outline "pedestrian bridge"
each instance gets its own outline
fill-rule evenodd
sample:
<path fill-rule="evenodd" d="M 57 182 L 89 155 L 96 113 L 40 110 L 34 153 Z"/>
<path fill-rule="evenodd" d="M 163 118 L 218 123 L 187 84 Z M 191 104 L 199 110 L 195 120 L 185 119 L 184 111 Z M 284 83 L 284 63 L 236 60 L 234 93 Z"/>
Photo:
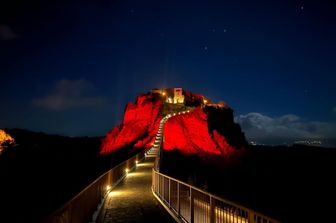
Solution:
<path fill-rule="evenodd" d="M 73 223 L 92 222 L 103 223 L 154 222 L 167 223 L 171 222 L 188 223 L 277 223 L 278 221 L 253 210 L 207 192 L 166 175 L 160 173 L 158 169 L 163 130 L 165 122 L 171 117 L 177 115 L 182 115 L 188 111 L 168 115 L 162 119 L 153 147 L 147 151 L 143 151 L 139 153 L 108 171 L 97 179 L 71 200 L 46 219 L 45 222 L 60 223 Z"/>

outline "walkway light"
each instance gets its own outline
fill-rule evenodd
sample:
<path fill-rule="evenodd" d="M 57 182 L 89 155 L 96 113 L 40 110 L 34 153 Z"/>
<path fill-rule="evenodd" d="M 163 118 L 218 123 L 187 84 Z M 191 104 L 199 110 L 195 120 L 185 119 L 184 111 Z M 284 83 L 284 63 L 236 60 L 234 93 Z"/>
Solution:
<path fill-rule="evenodd" d="M 129 170 L 127 167 L 125 170 L 126 174 L 130 171 Z"/>
<path fill-rule="evenodd" d="M 111 186 L 109 185 L 108 186 L 107 184 L 106 189 L 108 192 L 111 188 Z"/>
<path fill-rule="evenodd" d="M 136 159 L 135 164 L 138 164 L 138 161 Z"/>

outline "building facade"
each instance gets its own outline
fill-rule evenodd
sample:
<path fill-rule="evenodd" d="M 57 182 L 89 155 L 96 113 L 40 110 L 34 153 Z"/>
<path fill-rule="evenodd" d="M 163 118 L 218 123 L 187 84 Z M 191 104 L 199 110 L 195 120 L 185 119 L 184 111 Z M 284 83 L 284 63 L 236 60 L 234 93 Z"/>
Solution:
<path fill-rule="evenodd" d="M 184 103 L 184 97 L 182 88 L 174 88 L 174 94 L 173 103 L 175 104 L 179 104 Z"/>

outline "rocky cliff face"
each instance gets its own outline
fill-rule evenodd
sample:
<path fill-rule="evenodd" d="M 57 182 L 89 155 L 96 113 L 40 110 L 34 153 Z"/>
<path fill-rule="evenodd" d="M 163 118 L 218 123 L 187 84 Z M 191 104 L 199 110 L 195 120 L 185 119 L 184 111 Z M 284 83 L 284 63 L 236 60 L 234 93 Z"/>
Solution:
<path fill-rule="evenodd" d="M 228 157 L 236 152 L 247 148 L 247 143 L 239 125 L 234 123 L 233 114 L 233 110 L 227 106 L 218 106 L 212 105 L 206 106 L 202 105 L 204 96 L 188 92 L 184 92 L 186 106 L 191 106 L 194 108 L 191 112 L 170 118 L 165 125 L 164 130 L 164 140 L 163 147 L 164 151 L 177 151 L 184 155 L 194 155 L 201 158 L 208 157 Z M 152 145 L 162 116 L 161 115 L 164 99 L 160 94 L 149 94 L 139 96 L 135 103 L 130 103 L 126 106 L 123 123 L 117 126 L 108 133 L 102 144 L 101 154 L 107 154 L 127 146 L 136 149 L 149 149 Z M 165 91 L 170 92 L 171 88 Z"/>
<path fill-rule="evenodd" d="M 232 156 L 235 152 L 240 151 L 247 147 L 247 143 L 242 132 L 241 131 L 239 126 L 233 122 L 232 110 L 229 108 L 220 108 L 205 106 L 204 108 L 198 107 L 190 113 L 173 117 L 169 119 L 165 125 L 164 132 L 164 138 L 163 149 L 166 151 L 171 151 L 176 150 L 185 155 L 195 155 L 201 158 L 205 158 L 210 156 L 214 157 L 215 156 L 226 158 Z"/>
<path fill-rule="evenodd" d="M 234 122 L 234 118 L 233 111 L 229 106 L 225 105 L 215 106 L 210 105 L 204 107 L 204 111 L 207 115 L 207 121 L 209 132 L 217 131 L 217 133 L 225 138 L 228 144 L 235 148 L 239 150 L 247 148 L 248 144 L 245 138 L 245 136 L 241 129 L 240 125 Z"/>
<path fill-rule="evenodd" d="M 111 130 L 104 139 L 102 143 L 101 150 L 101 154 L 106 154 L 111 153 L 120 149 L 124 147 L 131 147 L 135 149 L 149 149 L 154 142 L 155 136 L 159 126 L 159 123 L 162 117 L 161 116 L 162 103 L 157 96 L 150 94 L 138 96 L 135 103 L 130 103 L 126 106 L 123 120 L 122 124 L 118 125 Z"/>

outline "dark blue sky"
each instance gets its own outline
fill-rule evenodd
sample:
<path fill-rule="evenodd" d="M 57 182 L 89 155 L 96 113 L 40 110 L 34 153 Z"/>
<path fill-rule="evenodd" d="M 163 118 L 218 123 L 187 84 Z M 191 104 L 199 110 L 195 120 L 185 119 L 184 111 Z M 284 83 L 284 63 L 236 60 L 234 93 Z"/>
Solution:
<path fill-rule="evenodd" d="M 235 115 L 247 133 L 253 135 L 255 128 L 277 136 L 281 135 L 278 130 L 265 130 L 265 119 L 270 118 L 281 131 L 288 129 L 298 131 L 297 138 L 319 138 L 335 136 L 336 106 L 336 4 L 331 1 L 136 1 L 73 1 L 33 1 L 26 3 L 11 1 L 0 5 L 0 58 L 1 94 L 0 127 L 17 127 L 68 135 L 103 135 L 121 120 L 125 104 L 133 100 L 139 93 L 146 92 L 152 88 L 179 86 L 207 96 L 216 101 L 223 99 L 235 110 Z M 291 126 L 283 124 L 282 119 L 287 120 Z M 254 137 L 266 136 L 264 132 Z M 289 121 L 285 117 L 295 117 Z"/>

